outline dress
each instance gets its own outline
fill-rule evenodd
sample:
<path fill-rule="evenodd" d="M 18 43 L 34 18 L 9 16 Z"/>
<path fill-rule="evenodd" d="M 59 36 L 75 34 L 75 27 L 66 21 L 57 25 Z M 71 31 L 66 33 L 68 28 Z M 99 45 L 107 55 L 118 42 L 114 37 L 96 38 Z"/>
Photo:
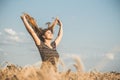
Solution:
<path fill-rule="evenodd" d="M 56 49 L 56 44 L 54 40 L 51 44 L 52 48 L 52 49 L 47 46 L 48 45 L 44 44 L 45 43 L 41 41 L 41 44 L 39 45 L 37 45 L 37 47 L 39 51 L 43 62 L 46 61 L 52 62 L 50 63 L 53 65 L 57 64 L 55 63 L 56 61 L 55 60 L 59 58 L 59 55 Z"/>

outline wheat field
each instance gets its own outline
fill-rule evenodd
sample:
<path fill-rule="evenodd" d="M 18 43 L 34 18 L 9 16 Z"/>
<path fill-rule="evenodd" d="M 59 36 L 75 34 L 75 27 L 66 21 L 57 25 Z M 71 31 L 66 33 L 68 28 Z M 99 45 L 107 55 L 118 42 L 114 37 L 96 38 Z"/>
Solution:
<path fill-rule="evenodd" d="M 59 70 L 55 71 L 53 67 L 53 66 L 46 62 L 42 68 L 41 67 L 41 66 L 30 65 L 26 66 L 23 67 L 12 64 L 8 64 L 5 66 L 0 68 L 0 80 L 120 80 L 120 73 L 116 72 L 107 72 L 103 73 L 103 72 L 94 71 L 84 72 L 83 67 L 80 62 L 80 60 L 79 62 L 76 58 L 76 63 L 73 65 L 76 69 L 76 71 L 72 71 L 72 70 L 68 68 L 68 69 L 61 71 L 57 71 Z"/>

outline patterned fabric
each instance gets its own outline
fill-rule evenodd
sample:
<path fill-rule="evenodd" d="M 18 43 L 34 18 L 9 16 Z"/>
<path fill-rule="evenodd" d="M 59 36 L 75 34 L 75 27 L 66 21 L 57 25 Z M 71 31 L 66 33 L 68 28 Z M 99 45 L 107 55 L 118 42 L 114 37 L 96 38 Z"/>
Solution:
<path fill-rule="evenodd" d="M 44 44 L 45 43 L 41 41 L 41 44 L 36 46 L 38 47 L 42 60 L 43 61 L 50 61 L 53 65 L 57 64 L 55 63 L 56 61 L 55 60 L 59 58 L 59 55 L 56 49 L 56 46 L 55 42 L 53 42 L 51 43 L 52 49 L 48 47 L 48 46 Z"/>

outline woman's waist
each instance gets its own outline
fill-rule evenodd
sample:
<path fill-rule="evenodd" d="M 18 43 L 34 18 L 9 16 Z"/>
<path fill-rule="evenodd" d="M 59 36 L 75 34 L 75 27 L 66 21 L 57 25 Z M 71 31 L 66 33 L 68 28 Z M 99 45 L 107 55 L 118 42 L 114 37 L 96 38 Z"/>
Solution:
<path fill-rule="evenodd" d="M 40 52 L 41 56 L 53 57 L 59 57 L 59 54 L 57 53 L 46 53 L 42 52 L 41 54 Z"/>

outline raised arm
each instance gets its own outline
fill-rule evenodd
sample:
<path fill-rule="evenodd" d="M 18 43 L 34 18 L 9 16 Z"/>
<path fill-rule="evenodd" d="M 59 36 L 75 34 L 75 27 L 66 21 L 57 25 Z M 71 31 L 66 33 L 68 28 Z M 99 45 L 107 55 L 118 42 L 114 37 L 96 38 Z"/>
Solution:
<path fill-rule="evenodd" d="M 30 14 L 24 13 L 26 19 L 29 24 L 35 32 L 40 39 L 42 38 L 40 37 L 42 34 L 42 28 L 38 27 L 38 26 L 34 18 L 29 15 Z"/>
<path fill-rule="evenodd" d="M 56 46 L 59 44 L 62 38 L 63 34 L 63 27 L 62 22 L 58 19 L 57 19 L 59 27 L 59 31 L 56 39 L 55 40 Z"/>
<path fill-rule="evenodd" d="M 40 40 L 32 28 L 29 24 L 25 16 L 25 15 L 24 13 L 21 17 L 22 20 L 28 32 L 29 32 L 33 39 L 36 45 L 40 45 Z"/>
<path fill-rule="evenodd" d="M 54 18 L 56 19 L 51 23 L 53 24 L 49 24 L 48 22 L 48 29 L 49 27 L 52 31 L 53 32 L 54 27 L 57 25 L 58 21 L 57 22 L 58 18 Z"/>

